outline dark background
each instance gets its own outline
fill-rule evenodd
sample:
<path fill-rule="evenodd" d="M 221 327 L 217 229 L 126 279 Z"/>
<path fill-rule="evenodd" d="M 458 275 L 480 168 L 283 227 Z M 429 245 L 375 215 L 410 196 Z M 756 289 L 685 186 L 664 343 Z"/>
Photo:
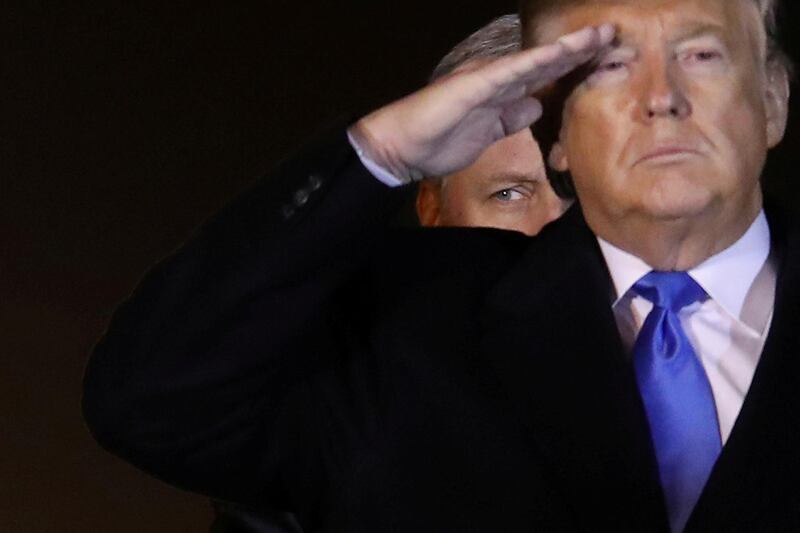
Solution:
<path fill-rule="evenodd" d="M 455 43 L 493 17 L 514 9 L 515 1 L 421 1 L 394 2 L 250 1 L 230 6 L 205 2 L 148 2 L 100 7 L 30 0 L 24 8 L 6 10 L 0 23 L 0 163 L 0 413 L 0 530 L 17 532 L 84 531 L 142 532 L 203 531 L 211 519 L 206 501 L 159 483 L 99 450 L 81 422 L 79 406 L 81 374 L 87 356 L 114 308 L 148 267 L 178 245 L 200 222 L 324 125 L 342 114 L 367 110 L 419 87 L 439 58 Z M 770 161 L 768 189 L 785 204 L 794 205 L 800 189 L 792 173 L 800 142 L 795 111 L 786 140 Z M 785 28 L 800 19 L 796 2 L 783 13 Z M 789 42 L 790 52 L 798 59 L 797 43 Z"/>

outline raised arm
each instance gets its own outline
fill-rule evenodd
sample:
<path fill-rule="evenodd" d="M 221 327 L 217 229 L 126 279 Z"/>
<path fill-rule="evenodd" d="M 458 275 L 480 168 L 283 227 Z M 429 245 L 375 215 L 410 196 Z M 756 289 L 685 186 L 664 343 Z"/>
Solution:
<path fill-rule="evenodd" d="M 358 139 L 371 159 L 388 169 L 401 180 L 409 181 L 450 174 L 471 165 L 489 145 L 500 139 L 528 127 L 541 116 L 542 108 L 535 94 L 594 57 L 596 53 L 611 42 L 614 34 L 613 25 L 603 25 L 599 27 L 589 27 L 562 37 L 552 44 L 522 51 L 503 57 L 474 69 L 460 71 L 364 117 L 351 128 L 351 133 Z"/>
<path fill-rule="evenodd" d="M 269 500 L 271 508 L 306 511 L 297 506 L 313 506 L 325 476 L 319 442 L 325 438 L 310 385 L 317 376 L 351 356 L 349 338 L 343 338 L 337 324 L 358 324 L 359 312 L 347 299 L 347 287 L 357 287 L 360 271 L 374 244 L 386 238 L 385 227 L 399 200 L 397 193 L 368 174 L 342 130 L 281 166 L 204 225 L 187 244 L 148 273 L 129 300 L 119 308 L 89 361 L 85 378 L 83 412 L 94 435 L 104 447 L 167 482 L 224 499 L 256 504 Z M 528 126 L 541 112 L 538 103 L 529 94 L 586 61 L 611 39 L 612 29 L 604 26 L 565 37 L 555 44 L 502 59 L 473 71 L 456 74 L 369 115 L 349 129 L 368 157 L 403 180 L 449 172 L 469 164 L 494 140 Z"/>

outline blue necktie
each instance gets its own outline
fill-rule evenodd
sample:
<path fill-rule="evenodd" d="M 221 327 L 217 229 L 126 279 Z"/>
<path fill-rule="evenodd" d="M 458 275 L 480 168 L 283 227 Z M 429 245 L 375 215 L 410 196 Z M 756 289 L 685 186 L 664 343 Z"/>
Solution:
<path fill-rule="evenodd" d="M 663 272 L 653 271 L 639 280 L 632 288 L 637 294 L 652 302 L 654 306 L 644 322 L 634 346 L 633 359 L 637 381 L 649 422 L 672 532 L 682 531 L 700 495 L 721 450 L 721 441 L 715 405 L 709 381 L 702 366 L 681 325 L 678 314 L 681 309 L 706 297 L 702 288 L 685 272 Z"/>

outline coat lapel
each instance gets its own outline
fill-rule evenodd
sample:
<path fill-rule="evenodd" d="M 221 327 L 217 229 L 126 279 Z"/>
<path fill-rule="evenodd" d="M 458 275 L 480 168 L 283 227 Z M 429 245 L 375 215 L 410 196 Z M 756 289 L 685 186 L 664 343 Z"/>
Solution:
<path fill-rule="evenodd" d="M 575 503 L 574 517 L 582 529 L 660 531 L 667 526 L 647 424 L 632 370 L 623 350 L 611 309 L 613 289 L 598 245 L 576 206 L 536 239 L 517 266 L 497 284 L 488 299 L 482 350 L 496 371 L 533 446 L 547 459 L 554 482 L 568 503 Z"/>

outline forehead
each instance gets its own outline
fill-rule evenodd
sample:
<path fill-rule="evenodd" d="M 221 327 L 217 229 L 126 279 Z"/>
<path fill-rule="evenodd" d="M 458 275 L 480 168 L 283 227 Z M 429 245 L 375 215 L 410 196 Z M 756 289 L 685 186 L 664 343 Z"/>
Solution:
<path fill-rule="evenodd" d="M 758 36 L 763 33 L 758 6 L 754 0 L 583 0 L 569 3 L 542 15 L 531 27 L 535 34 L 534 41 L 541 43 L 551 42 L 562 35 L 586 26 L 610 22 L 616 24 L 619 40 L 623 41 L 637 36 L 651 38 L 655 37 L 678 38 L 702 31 L 713 33 L 727 40 L 740 41 L 746 36 L 760 40 Z"/>

